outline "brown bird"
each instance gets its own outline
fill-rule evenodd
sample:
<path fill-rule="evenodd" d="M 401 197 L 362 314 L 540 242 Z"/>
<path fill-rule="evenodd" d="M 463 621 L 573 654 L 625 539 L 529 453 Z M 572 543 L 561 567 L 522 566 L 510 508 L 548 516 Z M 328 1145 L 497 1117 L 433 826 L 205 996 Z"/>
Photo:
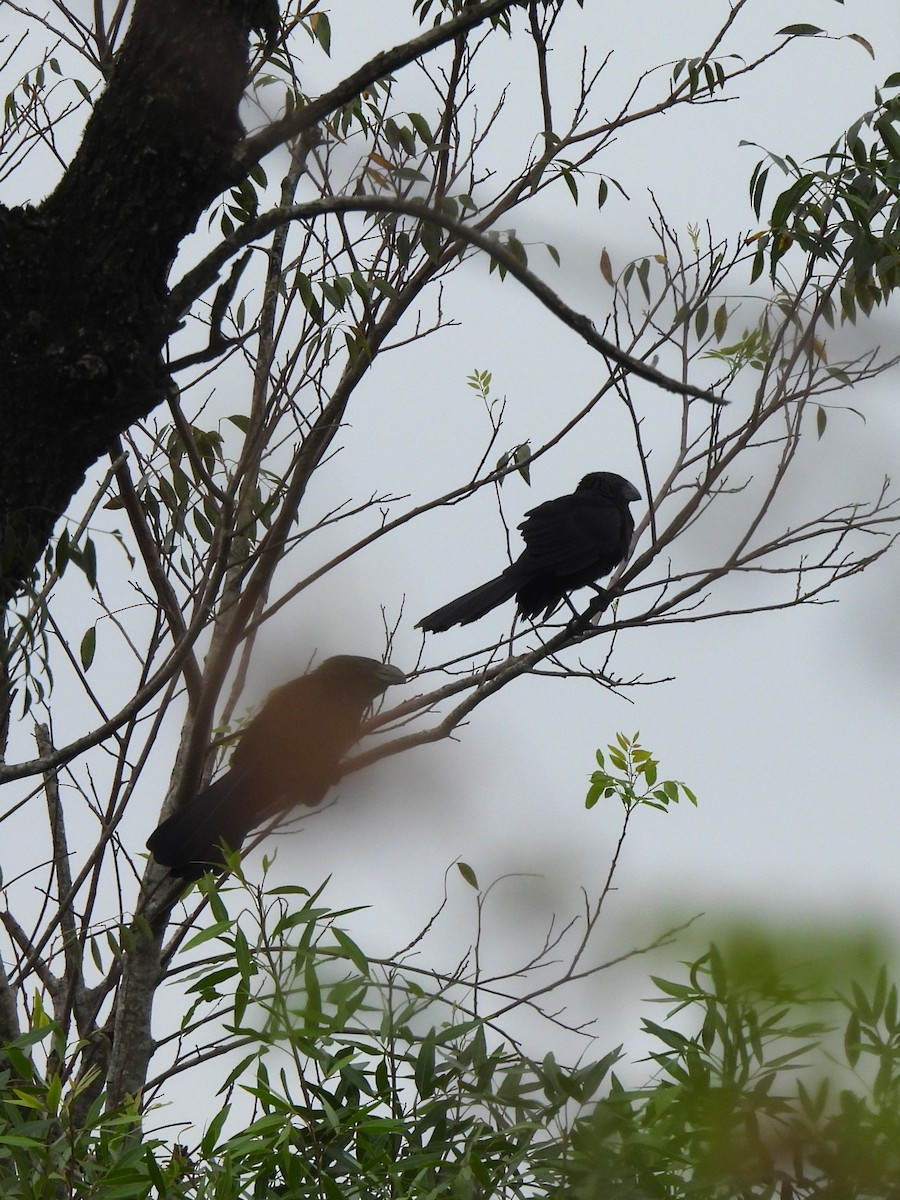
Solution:
<path fill-rule="evenodd" d="M 313 671 L 276 689 L 243 733 L 233 753 L 228 770 L 160 824 L 146 843 L 157 862 L 170 869 L 171 874 L 185 879 L 197 879 L 207 870 L 223 867 L 222 842 L 232 850 L 239 849 L 250 831 L 268 818 L 299 805 L 317 806 L 338 778 L 340 761 L 360 736 L 363 719 L 372 702 L 390 686 L 405 682 L 406 676 L 396 667 L 363 656 L 341 655 L 327 659 Z"/>

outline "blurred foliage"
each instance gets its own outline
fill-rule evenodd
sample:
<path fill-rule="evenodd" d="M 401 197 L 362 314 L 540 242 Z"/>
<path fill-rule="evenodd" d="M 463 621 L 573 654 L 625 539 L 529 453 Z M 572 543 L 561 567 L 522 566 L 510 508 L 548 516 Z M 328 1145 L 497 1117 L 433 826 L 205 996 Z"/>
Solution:
<path fill-rule="evenodd" d="M 665 1022 L 642 1021 L 653 1045 L 648 1056 L 658 1069 L 647 1087 L 628 1090 L 613 1075 L 610 1093 L 576 1121 L 563 1171 L 564 1183 L 553 1195 L 592 1198 L 673 1198 L 677 1197 L 830 1200 L 885 1200 L 900 1195 L 900 1028 L 897 1015 L 897 991 L 883 968 L 869 990 L 854 983 L 847 994 L 820 995 L 766 969 L 758 971 L 755 956 L 727 958 L 714 944 L 700 959 L 686 965 L 686 979 L 653 979 L 667 1010 Z M 835 1028 L 843 1034 L 843 1056 L 836 1056 Z M 837 1003 L 844 1011 L 836 1023 L 827 1015 Z"/>
<path fill-rule="evenodd" d="M 9 1046 L 0 1095 L 0 1193 L 5 1197 L 179 1197 L 221 1196 L 436 1197 L 710 1198 L 888 1199 L 900 1195 L 900 1025 L 897 989 L 883 968 L 868 987 L 853 983 L 822 995 L 757 965 L 759 948 L 746 957 L 711 948 L 674 978 L 653 977 L 663 1019 L 641 1021 L 653 1073 L 642 1087 L 627 1086 L 614 1071 L 621 1047 L 565 1067 L 551 1054 L 533 1058 L 469 1007 L 461 979 L 450 986 L 424 985 L 424 974 L 371 964 L 316 896 L 281 888 L 264 899 L 272 926 L 253 954 L 231 917 L 216 923 L 216 949 L 198 965 L 191 988 L 197 999 L 185 1020 L 190 1029 L 199 1009 L 227 999 L 245 1052 L 219 1090 L 252 1096 L 256 1113 L 244 1129 L 225 1133 L 233 1105 L 225 1101 L 194 1146 L 136 1137 L 136 1109 L 104 1114 L 99 1098 L 85 1120 L 70 1120 L 79 1089 L 64 1095 L 58 1075 L 38 1076 L 30 1063 L 29 1046 L 55 1034 L 50 1021 Z"/>

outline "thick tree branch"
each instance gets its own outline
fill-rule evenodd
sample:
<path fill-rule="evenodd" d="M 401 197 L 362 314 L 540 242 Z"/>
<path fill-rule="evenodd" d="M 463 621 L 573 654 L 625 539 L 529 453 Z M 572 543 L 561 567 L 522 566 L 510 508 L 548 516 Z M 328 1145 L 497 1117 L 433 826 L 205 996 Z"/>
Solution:
<path fill-rule="evenodd" d="M 625 352 L 598 332 L 591 319 L 570 307 L 514 254 L 495 238 L 477 228 L 434 210 L 423 202 L 395 197 L 334 196 L 285 208 L 275 208 L 237 231 L 184 277 L 172 291 L 172 320 L 176 320 L 195 298 L 218 279 L 219 272 L 236 252 L 288 221 L 305 221 L 339 213 L 400 214 L 441 227 L 454 236 L 462 246 L 471 245 L 483 251 L 515 278 L 549 311 L 593 348 L 625 370 L 669 392 L 700 399 L 716 405 L 727 404 L 723 398 L 686 382 L 672 378 Z M 459 251 L 451 246 L 441 251 L 445 256 Z"/>
<path fill-rule="evenodd" d="M 325 118 L 360 95 L 365 89 L 485 21 L 517 5 L 521 0 L 486 0 L 485 3 L 467 5 L 460 15 L 429 30 L 419 36 L 389 50 L 380 52 L 329 92 L 244 140 L 237 150 L 231 182 L 240 182 L 260 159 L 283 143 L 311 129 Z"/>

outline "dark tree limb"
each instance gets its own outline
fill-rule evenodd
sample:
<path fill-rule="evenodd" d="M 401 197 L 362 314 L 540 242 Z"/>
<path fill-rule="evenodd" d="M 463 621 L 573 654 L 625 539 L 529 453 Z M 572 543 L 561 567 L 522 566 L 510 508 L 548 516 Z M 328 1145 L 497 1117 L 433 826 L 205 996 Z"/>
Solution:
<path fill-rule="evenodd" d="M 230 183 L 236 151 L 244 136 L 237 111 L 248 80 L 250 31 L 262 27 L 272 39 L 277 15 L 275 0 L 136 0 L 132 21 L 104 91 L 94 107 L 79 149 L 58 186 L 37 208 L 0 209 L 0 421 L 5 432 L 0 447 L 0 602 L 8 601 L 30 577 L 60 516 L 89 469 L 120 433 L 163 401 L 168 380 L 160 354 L 169 332 L 166 316 L 168 271 L 183 238 L 193 230 L 201 213 Z"/>

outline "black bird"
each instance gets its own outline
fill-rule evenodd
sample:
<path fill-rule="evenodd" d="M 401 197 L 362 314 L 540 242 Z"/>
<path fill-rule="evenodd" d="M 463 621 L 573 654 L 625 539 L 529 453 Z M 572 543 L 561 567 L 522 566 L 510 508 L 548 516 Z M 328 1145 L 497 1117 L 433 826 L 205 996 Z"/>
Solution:
<path fill-rule="evenodd" d="M 457 624 L 468 625 L 515 595 L 519 614 L 526 617 L 548 616 L 572 590 L 591 584 L 612 571 L 627 555 L 635 524 L 628 503 L 642 498 L 636 488 L 622 476 L 609 472 L 596 472 L 584 476 L 573 493 L 542 503 L 528 512 L 519 527 L 525 542 L 525 551 L 496 578 L 455 599 L 417 622 L 424 631 L 441 632 Z"/>
<path fill-rule="evenodd" d="M 160 824 L 146 843 L 158 863 L 169 868 L 172 875 L 197 880 L 205 871 L 224 866 L 221 843 L 237 851 L 250 831 L 263 821 L 296 805 L 317 806 L 337 779 L 339 762 L 360 736 L 362 722 L 371 703 L 391 685 L 405 682 L 405 674 L 396 667 L 363 656 L 341 655 L 327 659 L 313 671 L 274 690 L 256 717 L 249 723 L 233 753 L 228 770 Z"/>

